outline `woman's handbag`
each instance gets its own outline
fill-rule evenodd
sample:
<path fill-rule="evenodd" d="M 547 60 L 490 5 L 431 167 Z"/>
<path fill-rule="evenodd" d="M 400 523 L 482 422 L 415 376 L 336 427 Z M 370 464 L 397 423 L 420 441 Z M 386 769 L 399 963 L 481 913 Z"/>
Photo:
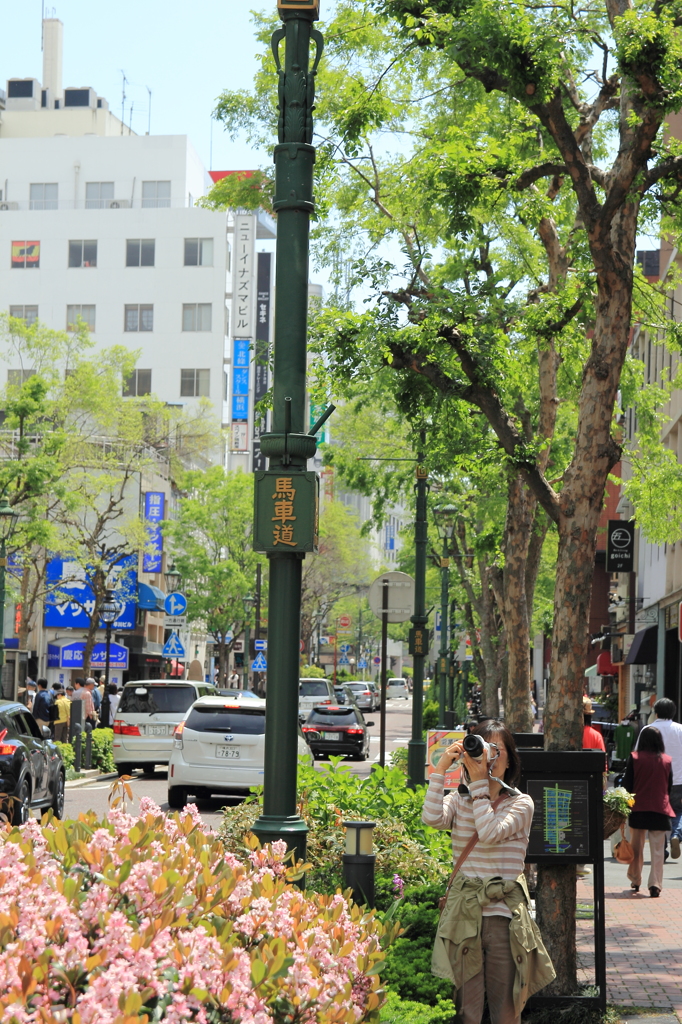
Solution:
<path fill-rule="evenodd" d="M 613 852 L 616 861 L 623 864 L 630 864 L 634 859 L 634 851 L 630 842 L 625 838 L 624 823 L 621 827 L 621 840 L 615 846 Z"/>
<path fill-rule="evenodd" d="M 456 863 L 447 885 L 445 893 L 439 900 L 438 906 L 441 917 L 446 905 L 449 893 L 453 883 L 461 867 L 479 840 L 478 832 L 474 832 L 462 851 Z M 495 811 L 500 802 L 504 799 L 505 794 L 503 792 L 492 804 L 492 810 Z"/>

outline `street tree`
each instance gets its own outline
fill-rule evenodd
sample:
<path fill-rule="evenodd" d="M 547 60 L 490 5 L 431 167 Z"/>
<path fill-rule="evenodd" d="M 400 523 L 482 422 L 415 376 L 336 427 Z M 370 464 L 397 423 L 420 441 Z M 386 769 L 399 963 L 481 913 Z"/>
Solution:
<path fill-rule="evenodd" d="M 254 594 L 257 564 L 266 565 L 265 557 L 252 550 L 253 499 L 253 477 L 240 471 L 226 472 L 218 465 L 204 471 L 192 470 L 183 475 L 178 482 L 181 493 L 177 517 L 164 523 L 164 534 L 167 538 L 188 599 L 188 618 L 201 623 L 212 636 L 218 652 L 218 677 L 220 685 L 227 686 L 228 658 L 236 642 L 244 633 L 246 622 L 244 598 Z"/>

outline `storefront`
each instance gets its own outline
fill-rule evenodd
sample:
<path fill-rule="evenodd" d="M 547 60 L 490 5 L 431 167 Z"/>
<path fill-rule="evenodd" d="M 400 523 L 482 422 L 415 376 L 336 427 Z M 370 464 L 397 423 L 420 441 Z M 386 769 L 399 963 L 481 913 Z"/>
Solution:
<path fill-rule="evenodd" d="M 57 682 L 63 685 L 72 684 L 75 677 L 83 677 L 104 671 L 106 663 L 106 643 L 100 642 L 94 645 L 87 672 L 83 663 L 86 644 L 84 640 L 64 640 L 48 643 L 47 652 L 47 678 L 50 686 Z M 113 641 L 110 646 L 110 659 L 109 682 L 121 686 L 123 682 L 123 673 L 128 670 L 129 656 L 128 648 Z"/>

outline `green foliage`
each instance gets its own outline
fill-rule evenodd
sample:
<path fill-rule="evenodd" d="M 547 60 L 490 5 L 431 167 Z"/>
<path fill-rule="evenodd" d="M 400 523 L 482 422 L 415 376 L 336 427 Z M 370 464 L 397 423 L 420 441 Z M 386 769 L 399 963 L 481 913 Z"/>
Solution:
<path fill-rule="evenodd" d="M 388 953 L 383 978 L 388 986 L 403 998 L 442 1008 L 441 1001 L 449 1001 L 452 994 L 452 984 L 435 977 L 431 972 L 431 958 L 439 917 L 438 901 L 444 892 L 445 882 L 439 882 L 416 887 L 408 887 L 398 912 L 403 933 L 393 944 Z"/>
<path fill-rule="evenodd" d="M 300 676 L 306 678 L 326 678 L 325 669 L 318 665 L 301 664 L 299 672 Z"/>
<path fill-rule="evenodd" d="M 381 1010 L 380 1021 L 384 1024 L 453 1024 L 455 1016 L 455 1006 L 451 999 L 444 999 L 440 998 L 435 1006 L 403 998 L 397 991 L 391 989 L 388 992 L 386 1001 Z"/>
<path fill-rule="evenodd" d="M 437 727 L 439 719 L 439 704 L 433 700 L 426 700 L 423 707 L 423 726 L 425 730 L 435 729 Z"/>
<path fill-rule="evenodd" d="M 55 741 L 55 744 L 59 751 L 66 770 L 72 769 L 75 761 L 75 754 L 73 746 L 67 742 Z"/>
<path fill-rule="evenodd" d="M 195 205 L 214 210 L 240 209 L 251 210 L 263 208 L 272 213 L 272 202 L 274 195 L 274 175 L 255 170 L 256 171 L 234 172 L 216 182 L 205 197 L 198 199 Z"/>
<path fill-rule="evenodd" d="M 113 755 L 113 730 L 110 728 L 98 728 L 93 730 L 92 735 L 92 761 L 93 767 L 98 769 L 103 774 L 108 774 L 116 771 L 116 766 Z"/>

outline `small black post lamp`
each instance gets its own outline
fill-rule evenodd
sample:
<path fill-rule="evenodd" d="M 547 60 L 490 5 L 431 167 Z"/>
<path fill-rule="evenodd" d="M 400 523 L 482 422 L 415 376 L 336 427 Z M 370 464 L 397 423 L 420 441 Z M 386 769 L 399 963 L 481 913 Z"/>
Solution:
<path fill-rule="evenodd" d="M 342 859 L 345 885 L 352 889 L 355 902 L 373 908 L 375 903 L 375 866 L 376 856 L 373 852 L 373 829 L 377 823 L 369 821 L 343 821 L 346 832 L 345 852 Z"/>

